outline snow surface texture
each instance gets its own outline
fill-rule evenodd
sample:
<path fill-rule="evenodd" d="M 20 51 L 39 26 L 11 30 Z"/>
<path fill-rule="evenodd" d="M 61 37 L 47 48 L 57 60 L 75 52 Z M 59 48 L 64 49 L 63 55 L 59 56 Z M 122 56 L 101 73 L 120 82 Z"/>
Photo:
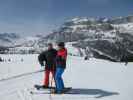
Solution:
<path fill-rule="evenodd" d="M 42 84 L 43 76 L 43 72 L 26 75 L 17 78 L 6 80 L 0 81 L 0 100 L 133 100 L 133 94 L 132 96 L 133 90 L 133 82 L 132 78 L 133 72 L 133 64 L 129 62 L 128 66 L 126 66 L 122 63 L 116 63 L 97 59 L 91 58 L 91 59 L 87 61 L 83 60 L 84 59 L 80 57 L 76 57 L 68 56 L 67 67 L 67 68 L 63 76 L 65 84 L 65 86 L 69 87 L 69 86 L 73 88 L 71 92 L 71 94 L 55 95 L 46 94 L 45 95 L 46 91 L 41 91 L 40 93 L 33 95 L 29 93 L 29 91 L 33 86 L 35 84 Z M 7 78 L 25 73 L 37 71 L 41 69 L 41 68 L 37 61 L 37 56 L 39 55 L 0 55 L 0 56 L 5 58 L 6 59 L 10 58 L 13 61 L 9 62 L 1 62 L 0 65 L 0 79 Z M 23 58 L 23 61 L 21 61 L 21 58 Z"/>

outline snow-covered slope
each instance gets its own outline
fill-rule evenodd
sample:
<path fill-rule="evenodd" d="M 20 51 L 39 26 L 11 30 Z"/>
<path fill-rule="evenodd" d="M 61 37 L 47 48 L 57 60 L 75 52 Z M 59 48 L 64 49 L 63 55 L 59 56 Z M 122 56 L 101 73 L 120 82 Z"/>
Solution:
<path fill-rule="evenodd" d="M 120 29 L 118 30 L 122 33 L 131 33 L 129 34 L 133 35 L 133 22 L 131 23 L 132 22 L 128 23 L 118 24 L 114 24 L 114 26 L 118 29 Z"/>
<path fill-rule="evenodd" d="M 44 73 L 37 73 L 16 78 L 2 81 L 0 81 L 0 85 L 1 89 L 0 94 L 1 100 L 53 100 L 98 100 L 132 100 L 133 98 L 132 94 L 133 92 L 133 85 L 132 87 L 133 82 L 132 78 L 133 72 L 133 64 L 129 62 L 128 66 L 126 66 L 122 63 L 117 63 L 101 60 L 95 59 L 93 58 L 88 61 L 84 61 L 82 57 L 76 57 L 68 56 L 67 67 L 67 68 L 63 76 L 65 84 L 65 86 L 70 86 L 74 89 L 70 92 L 71 94 L 56 95 L 52 95 L 46 94 L 44 94 L 50 91 L 41 91 L 37 93 L 39 94 L 32 95 L 28 92 L 30 91 L 34 84 L 42 84 L 43 77 Z M 9 63 L 0 63 L 0 73 L 0 77 L 8 77 L 34 71 L 36 70 L 40 70 L 40 67 L 36 59 L 38 55 L 27 55 L 23 56 L 17 55 L 1 55 L 2 57 L 7 58 L 13 58 L 13 61 Z M 24 60 L 25 61 L 21 62 L 18 61 L 21 56 Z"/>
<path fill-rule="evenodd" d="M 8 37 L 12 38 L 7 40 L 9 41 L 2 42 L 3 40 L 1 39 L 8 39 L 6 38 L 0 38 L 0 45 L 1 47 L 4 43 L 5 44 L 12 47 L 8 49 L 10 51 L 5 53 L 9 53 L 34 53 L 38 53 L 45 49 L 48 42 L 57 42 L 62 41 L 71 43 L 75 42 L 68 48 L 76 48 L 80 50 L 82 47 L 82 50 L 86 50 L 86 48 L 89 48 L 94 56 L 94 57 L 103 59 L 108 59 L 114 61 L 133 61 L 133 35 L 133 16 L 126 16 L 128 17 L 110 18 L 96 18 L 80 17 L 76 17 L 66 21 L 60 26 L 60 28 L 50 34 L 46 36 L 41 35 L 35 36 L 25 37 L 17 39 L 11 39 L 17 36 L 11 34 L 11 36 L 7 35 L 2 36 L 4 37 Z M 0 51 L 1 53 L 1 48 Z"/>
<path fill-rule="evenodd" d="M 8 47 L 13 45 L 20 39 L 19 35 L 18 35 L 15 33 L 0 33 L 0 46 L 8 46 Z"/>
<path fill-rule="evenodd" d="M 133 16 L 128 16 L 126 17 L 122 17 L 110 19 L 106 18 L 92 18 L 82 17 L 78 17 L 68 20 L 55 32 L 45 37 L 47 38 L 47 39 L 55 41 L 75 42 L 73 46 L 84 49 L 89 48 L 90 48 L 95 58 L 109 59 L 113 61 L 133 61 L 133 54 L 130 52 L 128 51 L 133 51 L 133 45 L 132 47 L 133 41 Z"/>
<path fill-rule="evenodd" d="M 82 57 L 80 56 L 85 56 L 85 50 L 81 48 L 77 48 L 72 45 L 74 43 L 72 42 L 68 42 L 67 44 L 66 42 L 66 47 L 68 51 L 68 54 L 72 56 L 77 56 Z"/>

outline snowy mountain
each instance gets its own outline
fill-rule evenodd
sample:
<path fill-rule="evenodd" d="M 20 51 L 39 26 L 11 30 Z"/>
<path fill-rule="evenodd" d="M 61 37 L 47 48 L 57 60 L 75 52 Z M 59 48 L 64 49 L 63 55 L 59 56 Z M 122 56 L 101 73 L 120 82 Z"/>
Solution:
<path fill-rule="evenodd" d="M 17 40 L 18 42 L 19 37 L 20 39 L 19 35 L 18 35 L 15 33 L 0 33 L 0 46 L 12 46 Z"/>
<path fill-rule="evenodd" d="M 120 24 L 133 23 L 133 16 L 131 14 L 130 16 L 122 17 L 114 18 L 109 21 L 111 24 Z"/>
<path fill-rule="evenodd" d="M 19 34 L 15 33 L 0 33 L 0 53 L 5 53 L 3 52 L 7 53 L 27 53 L 32 52 L 30 53 L 39 52 L 42 48 L 43 50 L 46 46 L 46 40 L 42 38 L 44 37 L 43 35 L 31 36 L 20 36 Z M 8 49 L 8 52 L 7 51 Z"/>
<path fill-rule="evenodd" d="M 14 44 L 14 47 L 10 48 L 9 52 L 12 53 L 22 53 L 24 54 L 27 53 L 25 54 L 30 53 L 38 53 L 45 49 L 46 46 L 46 42 L 47 43 L 45 39 L 41 39 L 44 37 L 42 36 L 43 37 L 34 36 L 30 36 L 28 37 L 21 38 L 17 41 L 18 42 Z"/>
<path fill-rule="evenodd" d="M 127 17 L 122 17 L 109 19 L 107 18 L 94 18 L 80 17 L 74 18 L 65 22 L 59 29 L 46 37 L 44 38 L 55 41 L 74 42 L 77 42 L 72 45 L 83 49 L 89 48 L 93 53 L 94 57 L 106 59 L 109 59 L 113 61 L 121 61 L 132 60 L 133 54 L 133 45 L 132 47 L 133 41 L 133 16 L 129 16 Z"/>
<path fill-rule="evenodd" d="M 41 35 L 25 37 L 21 37 L 13 33 L 10 34 L 6 33 L 0 35 L 0 46 L 5 46 L 12 47 L 8 49 L 10 53 L 20 53 L 21 50 L 21 53 L 38 53 L 45 49 L 47 43 L 50 42 L 57 42 L 62 41 L 72 43 L 70 46 L 71 47 L 84 50 L 88 56 L 88 52 L 92 54 L 96 58 L 108 59 L 112 61 L 122 61 L 131 60 L 132 62 L 133 54 L 133 16 L 126 16 L 128 17 L 110 18 L 94 18 L 80 17 L 76 17 L 72 19 L 68 20 L 58 29 L 50 34 L 46 36 Z M 82 51 L 78 52 L 81 53 L 81 52 Z"/>

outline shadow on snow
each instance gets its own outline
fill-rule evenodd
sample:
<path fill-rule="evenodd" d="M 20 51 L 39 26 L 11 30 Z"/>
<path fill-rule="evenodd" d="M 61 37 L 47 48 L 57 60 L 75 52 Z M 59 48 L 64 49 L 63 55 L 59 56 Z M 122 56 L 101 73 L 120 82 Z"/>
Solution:
<path fill-rule="evenodd" d="M 78 88 L 74 88 L 69 91 L 63 94 L 78 95 L 76 96 L 80 95 L 79 96 L 84 95 L 88 96 L 91 95 L 94 96 L 92 95 L 96 96 L 93 98 L 101 98 L 109 96 L 118 95 L 120 94 L 117 92 L 106 91 L 101 89 L 88 89 Z M 47 93 L 45 91 L 40 93 L 38 92 L 34 92 L 33 94 L 51 94 L 47 92 Z"/>
<path fill-rule="evenodd" d="M 118 92 L 111 92 L 100 89 L 86 89 L 76 88 L 78 89 L 73 89 L 70 91 L 64 94 L 80 95 L 99 95 L 94 98 L 100 98 L 108 96 L 116 95 L 120 95 L 119 94 Z"/>

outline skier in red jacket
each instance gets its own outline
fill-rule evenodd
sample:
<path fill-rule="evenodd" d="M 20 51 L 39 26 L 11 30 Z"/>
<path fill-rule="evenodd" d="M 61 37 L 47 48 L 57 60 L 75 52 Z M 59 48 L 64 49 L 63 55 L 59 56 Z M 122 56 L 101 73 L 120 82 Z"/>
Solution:
<path fill-rule="evenodd" d="M 67 48 L 66 50 L 64 42 L 60 42 L 58 45 L 58 49 L 60 50 L 57 51 L 56 62 L 56 69 L 55 78 L 56 88 L 54 92 L 55 93 L 59 94 L 63 93 L 64 85 L 63 78 L 62 80 L 62 75 L 64 72 L 64 71 L 66 68 L 67 52 Z"/>

